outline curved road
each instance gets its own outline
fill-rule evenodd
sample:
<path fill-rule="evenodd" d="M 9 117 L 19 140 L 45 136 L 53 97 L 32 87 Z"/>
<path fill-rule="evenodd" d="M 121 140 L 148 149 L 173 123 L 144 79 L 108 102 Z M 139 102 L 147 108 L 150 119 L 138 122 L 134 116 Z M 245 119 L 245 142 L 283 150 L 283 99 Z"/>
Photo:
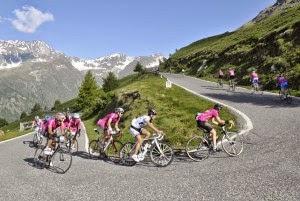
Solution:
<path fill-rule="evenodd" d="M 33 155 L 33 149 L 29 148 L 23 141 L 30 140 L 32 136 L 29 136 L 0 144 L 0 190 L 0 200 L 93 200 L 198 200 L 300 200 L 300 150 L 299 146 L 300 124 L 300 103 L 296 102 L 290 106 L 280 103 L 274 95 L 250 95 L 248 90 L 240 89 L 234 93 L 215 87 L 215 84 L 180 75 L 168 75 L 167 76 L 171 81 L 203 95 L 213 98 L 238 109 L 251 118 L 254 128 L 246 137 L 247 142 L 245 151 L 237 158 L 228 157 L 225 153 L 219 153 L 200 163 L 191 162 L 187 157 L 177 157 L 171 165 L 165 168 L 158 168 L 149 163 L 142 163 L 133 167 L 127 167 L 114 164 L 110 162 L 88 159 L 86 153 L 80 152 L 79 156 L 73 158 L 72 168 L 64 175 L 56 174 L 47 170 L 36 169 L 30 165 Z M 80 137 L 80 146 L 84 150 L 84 138 Z"/>

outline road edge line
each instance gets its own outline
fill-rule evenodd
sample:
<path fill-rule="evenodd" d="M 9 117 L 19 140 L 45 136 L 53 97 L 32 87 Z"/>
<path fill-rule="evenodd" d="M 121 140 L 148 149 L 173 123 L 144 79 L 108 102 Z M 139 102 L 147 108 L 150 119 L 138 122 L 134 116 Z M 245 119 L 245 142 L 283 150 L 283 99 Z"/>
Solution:
<path fill-rule="evenodd" d="M 222 105 L 226 107 L 230 110 L 234 112 L 234 113 L 238 115 L 246 122 L 242 127 L 244 126 L 246 127 L 241 129 L 243 130 L 238 131 L 237 135 L 242 135 L 248 132 L 253 129 L 253 124 L 250 118 L 245 114 L 237 109 L 233 107 L 216 100 L 200 94 L 184 87 L 182 85 L 172 82 L 173 84 L 186 90 L 193 94 L 203 98 L 210 101 L 221 104 Z M 165 78 L 169 80 L 168 78 L 164 76 Z M 195 79 L 197 79 L 196 77 Z"/>
<path fill-rule="evenodd" d="M 25 137 L 29 135 L 33 134 L 33 132 L 32 132 L 19 136 L 5 140 L 0 142 L 0 144 L 15 140 L 21 138 Z"/>

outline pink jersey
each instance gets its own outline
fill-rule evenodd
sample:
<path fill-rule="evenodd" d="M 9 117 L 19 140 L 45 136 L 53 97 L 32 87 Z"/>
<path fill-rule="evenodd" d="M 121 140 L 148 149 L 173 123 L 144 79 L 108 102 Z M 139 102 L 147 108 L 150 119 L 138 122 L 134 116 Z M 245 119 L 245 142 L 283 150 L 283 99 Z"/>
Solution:
<path fill-rule="evenodd" d="M 200 115 L 196 117 L 196 120 L 199 121 L 206 122 L 211 119 L 219 116 L 219 111 L 213 108 L 211 109 L 210 109 L 206 111 L 205 112 L 200 114 Z"/>
<path fill-rule="evenodd" d="M 76 132 L 80 129 L 81 120 L 79 119 L 72 118 L 69 123 L 68 127 L 71 131 Z"/>
<path fill-rule="evenodd" d="M 229 75 L 231 76 L 235 76 L 235 71 L 231 69 L 231 70 L 228 71 Z"/>
<path fill-rule="evenodd" d="M 252 79 L 258 79 L 258 74 L 256 72 L 252 72 L 250 76 L 251 76 Z"/>
<path fill-rule="evenodd" d="M 52 131 L 53 131 L 58 128 L 61 127 L 63 131 L 64 127 L 65 128 L 64 124 L 59 125 L 57 121 L 56 122 L 55 118 L 48 120 L 47 125 L 46 123 L 45 128 L 46 130 L 44 131 L 48 132 L 48 130 L 50 127 Z"/>
<path fill-rule="evenodd" d="M 114 124 L 119 122 L 120 118 L 118 114 L 116 113 L 111 113 L 107 114 L 104 118 L 98 120 L 97 125 L 101 127 L 102 129 L 107 128 L 108 125 L 107 124 L 110 119 L 111 119 L 111 123 L 115 123 Z"/>

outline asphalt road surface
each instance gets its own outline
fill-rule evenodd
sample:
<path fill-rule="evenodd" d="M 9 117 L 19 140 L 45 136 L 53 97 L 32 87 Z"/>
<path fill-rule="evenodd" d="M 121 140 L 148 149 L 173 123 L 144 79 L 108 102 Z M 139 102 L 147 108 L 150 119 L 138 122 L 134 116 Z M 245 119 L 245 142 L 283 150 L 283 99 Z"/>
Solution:
<path fill-rule="evenodd" d="M 74 157 L 72 166 L 66 174 L 57 174 L 46 169 L 38 169 L 32 166 L 34 150 L 22 142 L 31 140 L 32 136 L 29 136 L 0 144 L 0 201 L 17 200 L 106 200 L 110 201 L 125 200 L 236 200 L 300 200 L 300 103 L 296 101 L 291 105 L 280 102 L 276 96 L 251 94 L 247 90 L 239 89 L 235 92 L 229 92 L 225 89 L 218 88 L 215 84 L 180 75 L 166 75 L 171 81 L 203 95 L 213 98 L 234 107 L 247 115 L 251 120 L 254 127 L 245 138 L 247 144 L 244 151 L 238 158 L 229 157 L 224 153 L 219 153 L 200 163 L 194 162 L 183 156 L 178 156 L 171 165 L 165 168 L 158 168 L 149 163 L 141 163 L 133 167 L 121 166 L 109 161 L 93 160 L 88 158 L 84 150 L 84 137 L 80 136 L 80 153 Z"/>

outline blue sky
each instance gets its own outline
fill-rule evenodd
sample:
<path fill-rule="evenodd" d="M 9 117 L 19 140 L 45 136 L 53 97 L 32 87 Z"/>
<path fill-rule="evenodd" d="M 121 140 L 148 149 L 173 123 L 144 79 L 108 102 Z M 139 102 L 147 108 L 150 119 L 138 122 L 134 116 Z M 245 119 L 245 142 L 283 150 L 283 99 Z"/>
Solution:
<path fill-rule="evenodd" d="M 76 56 L 84 58 L 95 58 L 117 52 L 126 54 L 132 56 L 147 55 L 155 53 L 162 53 L 167 56 L 169 53 L 173 53 L 176 48 L 180 48 L 202 38 L 234 30 L 253 18 L 263 9 L 275 3 L 275 0 L 154 0 L 0 0 L 0 39 L 5 40 L 13 39 L 24 40 L 42 40 L 48 43 L 50 46 L 71 56 Z M 28 20 L 21 17 L 16 21 L 18 11 L 22 14 L 24 10 L 30 10 L 33 16 L 29 22 L 23 26 L 23 20 Z"/>

